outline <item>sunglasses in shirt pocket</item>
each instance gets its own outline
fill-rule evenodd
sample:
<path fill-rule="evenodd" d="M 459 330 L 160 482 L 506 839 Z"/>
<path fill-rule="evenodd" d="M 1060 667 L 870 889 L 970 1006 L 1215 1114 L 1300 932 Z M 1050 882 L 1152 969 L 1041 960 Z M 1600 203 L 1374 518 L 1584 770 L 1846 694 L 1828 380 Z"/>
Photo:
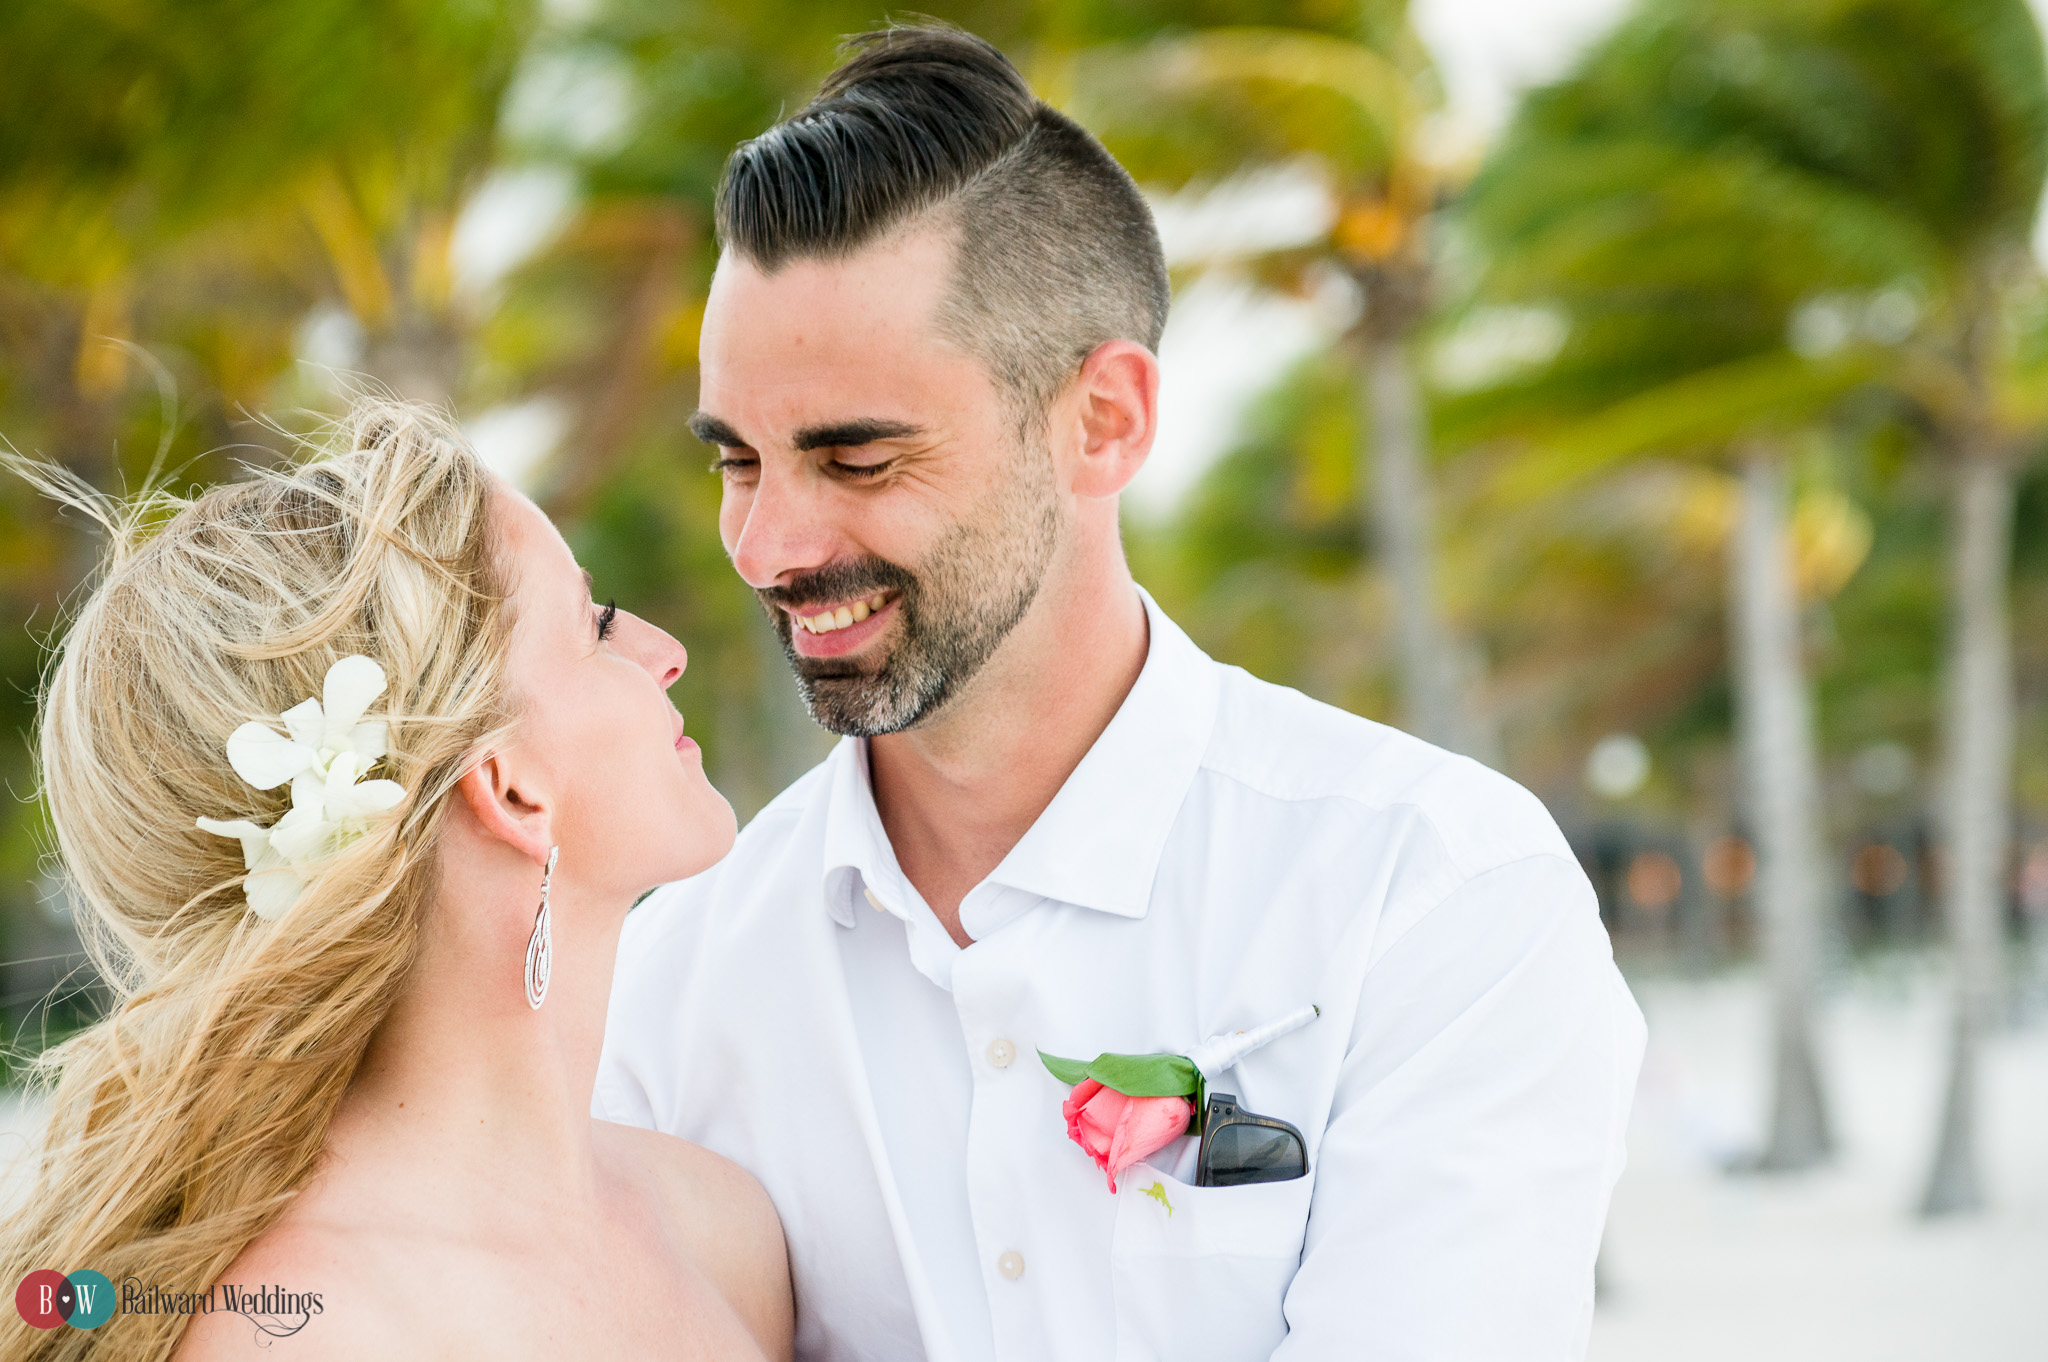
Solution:
<path fill-rule="evenodd" d="M 1149 1164 L 1139 1164 L 1121 1174 L 1111 1259 L 1117 1326 L 1116 1362 L 1236 1362 L 1268 1356 L 1287 1335 L 1281 1304 L 1300 1260 L 1313 1182 L 1311 1177 L 1230 1186 L 1186 1184 Z"/>

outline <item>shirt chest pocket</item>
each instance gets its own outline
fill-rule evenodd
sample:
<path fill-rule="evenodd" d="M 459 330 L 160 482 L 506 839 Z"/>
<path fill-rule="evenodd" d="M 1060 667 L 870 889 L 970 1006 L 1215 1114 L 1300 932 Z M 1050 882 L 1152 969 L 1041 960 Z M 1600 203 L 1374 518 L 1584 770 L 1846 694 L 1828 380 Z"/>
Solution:
<path fill-rule="evenodd" d="M 1299 1263 L 1313 1179 L 1230 1187 L 1198 1187 L 1184 1183 L 1144 1164 L 1121 1176 L 1111 1258 L 1117 1327 L 1116 1362 L 1251 1362 L 1268 1357 L 1287 1334 L 1281 1301 Z"/>

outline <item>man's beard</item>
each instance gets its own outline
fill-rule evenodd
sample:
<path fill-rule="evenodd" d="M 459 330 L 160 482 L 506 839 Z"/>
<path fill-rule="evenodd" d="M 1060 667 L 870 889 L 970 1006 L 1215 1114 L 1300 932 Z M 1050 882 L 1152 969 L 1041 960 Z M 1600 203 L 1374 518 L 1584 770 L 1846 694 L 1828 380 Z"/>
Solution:
<path fill-rule="evenodd" d="M 1059 540 L 1059 508 L 1052 490 L 1050 456 L 1023 454 L 1036 476 L 993 499 L 984 524 L 955 523 L 915 570 L 873 556 L 836 564 L 757 592 L 772 619 L 811 717 L 829 732 L 866 738 L 913 728 L 939 711 L 977 674 L 1032 606 Z M 786 606 L 803 607 L 867 597 L 893 590 L 898 621 L 881 659 L 803 657 L 793 647 L 794 623 Z"/>

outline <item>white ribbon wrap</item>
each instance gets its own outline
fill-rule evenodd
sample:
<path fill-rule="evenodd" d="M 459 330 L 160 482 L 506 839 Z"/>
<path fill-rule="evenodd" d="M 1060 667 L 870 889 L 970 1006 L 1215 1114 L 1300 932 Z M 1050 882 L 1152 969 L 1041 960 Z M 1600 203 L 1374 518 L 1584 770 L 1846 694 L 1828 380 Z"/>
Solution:
<path fill-rule="evenodd" d="M 1311 1023 L 1320 1015 L 1319 1006 L 1309 1004 L 1272 1021 L 1250 1029 L 1214 1036 L 1200 1043 L 1187 1055 L 1207 1081 L 1211 1081 L 1247 1056 L 1276 1040 Z"/>

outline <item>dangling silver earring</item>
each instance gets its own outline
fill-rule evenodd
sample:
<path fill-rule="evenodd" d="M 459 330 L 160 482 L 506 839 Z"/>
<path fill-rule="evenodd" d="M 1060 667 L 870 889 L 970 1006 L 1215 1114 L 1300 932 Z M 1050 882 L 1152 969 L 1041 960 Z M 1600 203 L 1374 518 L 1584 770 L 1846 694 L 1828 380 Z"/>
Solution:
<path fill-rule="evenodd" d="M 549 901 L 552 875 L 558 858 L 559 846 L 551 847 L 544 871 L 540 904 L 525 955 L 524 987 L 526 999 L 531 1009 L 539 1009 L 545 1000 L 551 973 L 553 944 Z"/>

